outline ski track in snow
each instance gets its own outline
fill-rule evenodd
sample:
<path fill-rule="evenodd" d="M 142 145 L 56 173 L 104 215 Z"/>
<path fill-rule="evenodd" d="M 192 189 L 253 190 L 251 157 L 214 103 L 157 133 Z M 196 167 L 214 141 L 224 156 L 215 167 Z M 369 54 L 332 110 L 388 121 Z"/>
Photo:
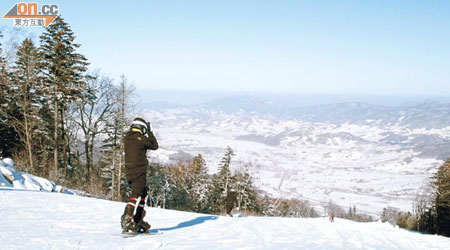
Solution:
<path fill-rule="evenodd" d="M 369 223 L 359 223 L 335 218 L 335 223 L 328 222 L 328 218 L 313 218 L 301 219 L 297 218 L 251 217 L 235 218 L 152 208 L 146 208 L 148 212 L 146 218 L 152 226 L 152 232 L 161 232 L 154 235 L 140 235 L 126 238 L 121 235 L 120 218 L 126 203 L 115 202 L 66 194 L 7 190 L 0 190 L 0 212 L 2 219 L 0 226 L 0 249 L 159 249 L 357 249 L 450 249 L 450 238 L 433 235 L 426 235 L 396 228 L 386 223 L 377 222 Z"/>

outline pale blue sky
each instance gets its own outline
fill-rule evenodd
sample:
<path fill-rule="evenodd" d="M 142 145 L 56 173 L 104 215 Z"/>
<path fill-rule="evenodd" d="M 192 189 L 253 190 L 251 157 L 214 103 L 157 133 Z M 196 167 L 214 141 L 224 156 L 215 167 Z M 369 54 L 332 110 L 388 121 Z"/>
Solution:
<path fill-rule="evenodd" d="M 41 4 L 59 3 L 60 13 L 71 26 L 77 37 L 76 42 L 83 44 L 80 51 L 91 61 L 91 68 L 97 68 L 117 79 L 122 73 L 140 89 L 206 90 L 225 91 L 338 94 L 389 95 L 450 95 L 450 1 L 380 1 L 229 1 L 222 1 L 103 1 L 35 1 Z M 17 1 L 1 1 L 0 7 L 3 16 Z M 1 20 L 1 25 L 12 25 L 12 20 Z"/>

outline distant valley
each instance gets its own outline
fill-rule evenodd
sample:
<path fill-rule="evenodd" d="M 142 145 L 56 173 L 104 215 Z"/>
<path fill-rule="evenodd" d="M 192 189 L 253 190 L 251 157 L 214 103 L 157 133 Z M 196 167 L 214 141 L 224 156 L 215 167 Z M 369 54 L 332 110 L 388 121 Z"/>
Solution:
<path fill-rule="evenodd" d="M 211 173 L 215 172 L 228 145 L 236 152 L 232 164 L 234 171 L 245 167 L 251 173 L 257 186 L 264 191 L 276 196 L 298 198 L 308 200 L 318 207 L 330 201 L 344 207 L 355 206 L 363 212 L 376 215 L 389 206 L 411 211 L 415 198 L 428 185 L 429 178 L 450 154 L 450 105 L 427 102 L 419 105 L 399 107 L 393 107 L 360 103 L 344 103 L 294 108 L 289 108 L 247 96 L 239 96 L 215 100 L 201 105 L 183 106 L 164 103 L 152 103 L 144 112 L 146 118 L 151 121 L 161 146 L 160 150 L 151 153 L 151 160 L 166 163 L 188 161 L 193 155 L 202 154 L 206 160 Z"/>

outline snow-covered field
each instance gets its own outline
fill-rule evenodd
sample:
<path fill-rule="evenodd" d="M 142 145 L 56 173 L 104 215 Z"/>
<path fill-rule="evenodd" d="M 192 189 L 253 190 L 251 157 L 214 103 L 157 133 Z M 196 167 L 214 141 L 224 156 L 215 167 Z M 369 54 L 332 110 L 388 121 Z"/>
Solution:
<path fill-rule="evenodd" d="M 7 190 L 0 190 L 0 212 L 1 216 L 0 231 L 0 249 L 154 249 L 158 248 L 163 249 L 449 249 L 450 238 L 432 235 L 425 235 L 396 228 L 386 223 L 377 222 L 369 223 L 359 223 L 335 218 L 335 223 L 330 223 L 327 218 L 304 219 L 290 218 L 249 217 L 233 218 L 152 208 L 147 208 L 148 214 L 146 218 L 152 226 L 151 230 L 156 235 L 140 235 L 128 238 L 122 237 L 119 220 L 126 203 L 114 202 L 78 196 L 57 193 Z"/>

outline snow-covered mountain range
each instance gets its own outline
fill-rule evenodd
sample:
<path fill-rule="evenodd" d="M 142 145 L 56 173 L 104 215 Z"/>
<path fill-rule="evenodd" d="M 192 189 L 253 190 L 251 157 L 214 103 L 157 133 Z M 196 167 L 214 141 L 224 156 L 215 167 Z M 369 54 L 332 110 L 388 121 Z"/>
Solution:
<path fill-rule="evenodd" d="M 150 153 L 150 158 L 154 161 L 166 162 L 187 160 L 192 156 L 201 153 L 206 160 L 211 173 L 215 172 L 227 146 L 231 147 L 235 152 L 233 169 L 247 168 L 252 175 L 257 186 L 271 195 L 306 199 L 319 207 L 330 200 L 341 206 L 355 206 L 362 211 L 375 215 L 381 213 L 382 209 L 389 206 L 411 211 L 414 200 L 429 182 L 429 178 L 450 154 L 450 105 L 428 102 L 413 106 L 393 107 L 360 103 L 344 103 L 295 108 L 288 108 L 272 102 L 262 101 L 246 95 L 215 100 L 201 105 L 185 106 L 157 103 L 149 104 L 143 113 L 146 118 L 152 122 L 153 129 L 160 142 L 160 150 Z"/>

